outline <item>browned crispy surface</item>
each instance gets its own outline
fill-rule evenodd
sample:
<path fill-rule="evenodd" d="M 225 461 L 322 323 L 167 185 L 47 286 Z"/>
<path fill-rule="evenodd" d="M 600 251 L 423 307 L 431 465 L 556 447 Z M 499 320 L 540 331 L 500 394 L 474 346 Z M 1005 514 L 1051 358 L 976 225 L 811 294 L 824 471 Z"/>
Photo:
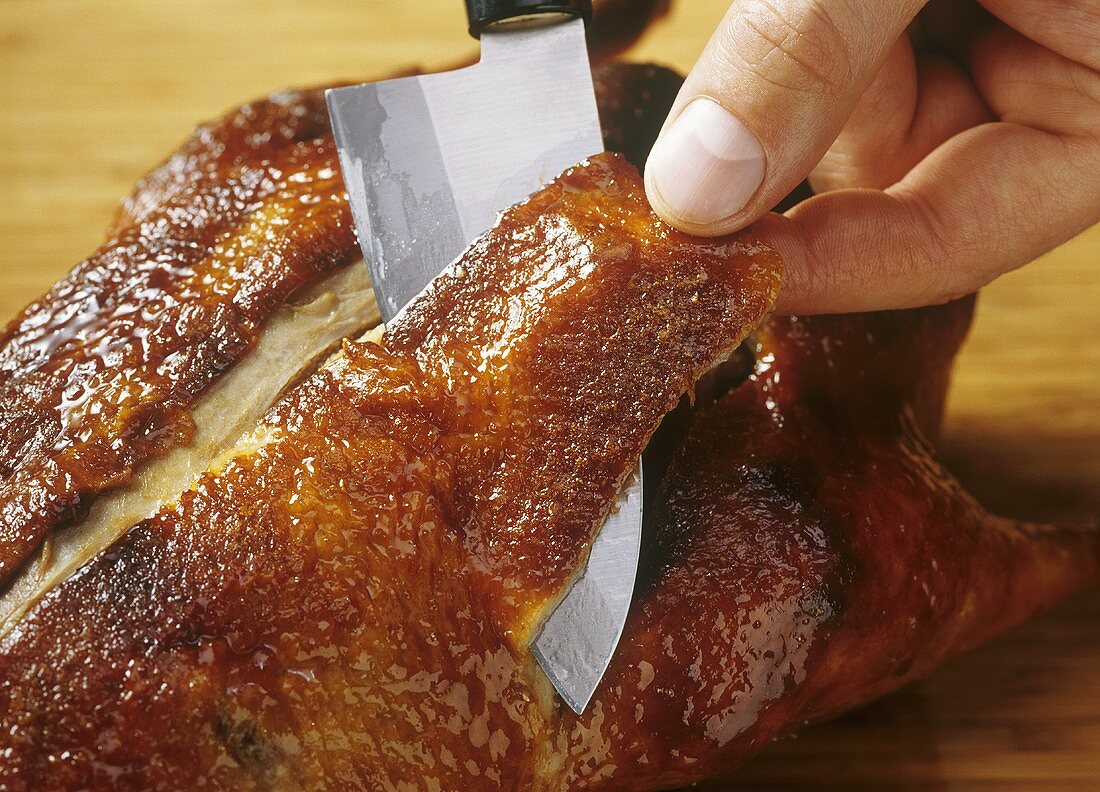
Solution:
<path fill-rule="evenodd" d="M 0 644 L 0 717 L 6 781 L 13 786 L 46 775 L 61 784 L 187 785 L 201 777 L 232 787 L 358 783 L 370 789 L 406 782 L 450 790 L 469 783 L 549 784 L 557 775 L 538 758 L 552 759 L 557 708 L 527 649 L 535 617 L 555 601 L 584 558 L 593 533 L 658 422 L 696 378 L 761 320 L 779 285 L 776 255 L 739 239 L 691 240 L 662 226 L 648 210 L 637 173 L 621 159 L 605 158 L 570 173 L 504 218 L 390 328 L 382 346 L 355 344 L 275 409 L 255 440 L 184 493 L 178 505 L 135 527 L 118 545 L 52 591 Z"/>
<path fill-rule="evenodd" d="M 74 517 L 101 490 L 127 481 L 134 467 L 188 439 L 192 428 L 188 411 L 199 393 L 250 350 L 271 312 L 301 286 L 353 260 L 356 247 L 320 92 L 291 93 L 245 107 L 214 124 L 200 128 L 178 153 L 144 179 L 126 202 L 113 232 L 103 246 L 9 324 L 0 340 L 0 583 L 4 584 L 54 527 Z"/>
<path fill-rule="evenodd" d="M 604 423 L 586 408 L 609 397 L 638 399 L 653 383 L 633 380 L 611 358 L 639 361 L 629 336 L 655 332 L 650 316 L 584 364 L 559 358 L 560 344 L 541 345 L 523 323 L 536 316 L 551 336 L 582 344 L 567 316 L 587 323 L 593 286 L 570 278 L 565 293 L 516 287 L 515 273 L 492 267 L 494 246 L 481 245 L 467 274 L 453 273 L 383 345 L 358 344 L 273 413 L 259 450 L 246 450 L 187 494 L 178 508 L 136 527 L 117 548 L 55 591 L 2 646 L 0 670 L 11 705 L 2 713 L 10 782 L 48 768 L 58 782 L 127 781 L 140 786 L 162 776 L 181 787 L 202 767 L 222 786 L 409 785 L 413 788 L 665 789 L 730 772 L 773 737 L 883 694 L 1097 579 L 1100 543 L 1093 533 L 1014 524 L 987 515 L 940 466 L 924 435 L 937 425 L 948 366 L 968 324 L 972 301 L 932 309 L 863 316 L 773 320 L 758 339 L 755 376 L 697 415 L 658 492 L 635 609 L 611 669 L 587 714 L 575 717 L 556 700 L 527 654 L 528 611 L 558 585 L 646 433 L 621 427 L 603 444 Z M 628 312 L 666 290 L 635 282 L 623 266 L 613 287 Z M 587 455 L 536 454 L 562 436 L 597 453 Z M 541 491 L 555 509 L 533 526 L 526 494 Z M 451 335 L 434 323 L 448 303 L 468 319 Z M 560 262 L 542 256 L 527 281 L 542 286 Z M 561 481 L 607 483 L 598 497 L 556 486 Z M 563 392 L 552 384 L 599 380 L 605 366 L 611 381 Z M 528 240 L 527 218 L 516 212 L 512 240 Z M 530 213 L 550 221 L 553 200 Z M 683 379 L 662 391 L 666 409 Z"/>

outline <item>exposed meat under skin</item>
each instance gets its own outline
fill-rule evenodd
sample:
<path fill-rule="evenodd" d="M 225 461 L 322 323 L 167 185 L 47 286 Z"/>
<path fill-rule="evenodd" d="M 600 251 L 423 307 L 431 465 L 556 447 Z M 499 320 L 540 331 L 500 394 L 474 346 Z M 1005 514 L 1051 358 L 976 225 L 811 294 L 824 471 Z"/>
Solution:
<path fill-rule="evenodd" d="M 969 324 L 971 301 L 913 312 L 770 321 L 755 339 L 756 375 L 711 405 L 696 410 L 657 490 L 638 595 L 621 647 L 591 709 L 578 718 L 560 704 L 526 649 L 540 618 L 574 574 L 621 478 L 676 395 L 764 313 L 776 286 L 777 263 L 767 251 L 730 242 L 694 243 L 653 225 L 634 174 L 620 163 L 597 163 L 520 209 L 390 333 L 381 346 L 357 342 L 281 403 L 260 428 L 179 499 L 49 593 L 0 642 L 0 784 L 10 788 L 192 786 L 202 776 L 225 788 L 377 788 L 664 789 L 730 772 L 773 737 L 880 695 L 1097 579 L 1100 542 L 1092 532 L 1017 525 L 986 515 L 939 465 L 925 436 L 935 434 L 951 359 Z M 141 186 L 119 222 L 126 227 L 185 185 L 167 168 Z M 642 153 L 651 124 L 632 126 L 630 103 L 619 101 L 619 134 Z M 627 71 L 604 78 L 604 91 L 637 84 Z M 199 140 L 178 164 L 218 155 Z M 658 96 L 671 96 L 671 81 L 654 80 Z"/>
<path fill-rule="evenodd" d="M 294 94 L 248 107 L 219 123 L 205 127 L 175 156 L 143 180 L 125 204 L 111 236 L 102 247 L 8 325 L 0 341 L 0 585 L 7 584 L 41 542 L 103 490 L 126 483 L 134 468 L 188 440 L 193 429 L 188 412 L 198 395 L 249 352 L 273 310 L 299 289 L 355 259 L 355 241 L 332 141 L 319 135 L 327 124 L 317 95 Z M 300 200 L 307 184 L 311 203 Z"/>

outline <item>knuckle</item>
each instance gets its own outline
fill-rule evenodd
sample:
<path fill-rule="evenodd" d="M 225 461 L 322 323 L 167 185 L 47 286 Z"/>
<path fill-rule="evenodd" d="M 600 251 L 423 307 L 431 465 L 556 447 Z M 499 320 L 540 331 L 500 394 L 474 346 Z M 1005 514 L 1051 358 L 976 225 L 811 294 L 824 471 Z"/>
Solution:
<path fill-rule="evenodd" d="M 1012 250 L 1006 247 L 1004 229 L 1008 220 L 993 201 L 984 212 L 976 212 L 965 217 L 947 216 L 931 201 L 914 191 L 906 196 L 916 211 L 910 212 L 912 249 L 921 252 L 910 264 L 915 278 L 918 270 L 925 274 L 921 303 L 928 304 L 946 302 L 976 291 L 989 283 L 1005 270 L 1004 261 L 1012 256 Z"/>
<path fill-rule="evenodd" d="M 1070 123 L 1071 127 L 1094 140 L 1100 140 L 1100 71 L 1086 67 L 1068 68 L 1068 80 L 1070 94 L 1065 103 L 1069 108 L 1068 117 L 1077 123 Z"/>
<path fill-rule="evenodd" d="M 853 81 L 854 58 L 846 37 L 837 23 L 834 11 L 822 2 L 787 3 L 776 0 L 749 0 L 738 5 L 736 13 L 729 18 L 730 34 L 719 40 L 724 47 L 723 57 L 738 61 L 758 78 L 782 89 L 798 93 L 834 95 Z"/>
<path fill-rule="evenodd" d="M 937 207 L 918 192 L 911 192 L 898 197 L 903 204 L 909 204 L 899 215 L 905 226 L 899 230 L 899 238 L 904 241 L 898 248 L 897 275 L 910 286 L 914 305 L 939 303 L 949 300 L 954 295 L 968 293 L 979 286 L 980 275 L 973 270 L 972 263 L 981 260 L 982 245 L 973 235 L 958 235 L 952 228 L 951 221 L 943 216 Z"/>

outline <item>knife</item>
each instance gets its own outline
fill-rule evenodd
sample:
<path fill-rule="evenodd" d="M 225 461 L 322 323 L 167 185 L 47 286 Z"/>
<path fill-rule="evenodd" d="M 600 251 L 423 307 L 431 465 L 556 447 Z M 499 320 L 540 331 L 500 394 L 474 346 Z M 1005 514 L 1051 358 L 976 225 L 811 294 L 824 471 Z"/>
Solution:
<path fill-rule="evenodd" d="M 591 0 L 466 0 L 471 35 L 481 39 L 481 60 L 464 69 L 328 90 L 326 97 L 356 229 L 384 322 L 389 321 L 478 236 L 495 224 L 499 212 L 523 200 L 570 166 L 604 150 L 585 40 L 585 25 L 591 16 Z M 585 570 L 549 616 L 532 648 L 537 661 L 566 704 L 579 714 L 587 706 L 615 651 L 629 610 L 637 570 L 642 524 L 641 467 L 624 487 L 613 510 L 595 538 Z"/>

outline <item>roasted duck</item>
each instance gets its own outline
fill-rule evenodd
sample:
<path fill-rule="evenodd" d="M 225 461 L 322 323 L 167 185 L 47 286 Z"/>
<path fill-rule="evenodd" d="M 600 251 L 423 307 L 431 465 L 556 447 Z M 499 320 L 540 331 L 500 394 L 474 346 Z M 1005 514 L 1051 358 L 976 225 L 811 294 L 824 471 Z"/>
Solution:
<path fill-rule="evenodd" d="M 973 300 L 922 310 L 860 316 L 764 319 L 780 285 L 780 261 L 751 236 L 695 241 L 663 227 L 647 209 L 636 170 L 615 154 L 579 166 L 504 216 L 391 326 L 351 342 L 307 374 L 335 341 L 372 325 L 370 293 L 354 247 L 318 92 L 299 93 L 250 106 L 201 132 L 134 192 L 107 246 L 10 325 L 1 346 L 5 456 L 3 563 L 7 620 L 0 646 L 0 783 L 9 788 L 98 788 L 667 789 L 732 771 L 772 738 L 880 695 L 1100 578 L 1100 538 L 1090 530 L 1014 524 L 986 514 L 938 463 L 932 446 L 952 358 L 968 327 Z M 581 569 L 592 537 L 638 455 L 658 430 L 649 454 L 663 474 L 651 512 L 635 606 L 613 665 L 584 716 L 561 705 L 528 651 L 542 619 Z M 620 66 L 597 78 L 609 145 L 642 157 L 677 86 L 668 73 Z M 749 375 L 691 407 L 677 401 L 724 358 Z"/>

